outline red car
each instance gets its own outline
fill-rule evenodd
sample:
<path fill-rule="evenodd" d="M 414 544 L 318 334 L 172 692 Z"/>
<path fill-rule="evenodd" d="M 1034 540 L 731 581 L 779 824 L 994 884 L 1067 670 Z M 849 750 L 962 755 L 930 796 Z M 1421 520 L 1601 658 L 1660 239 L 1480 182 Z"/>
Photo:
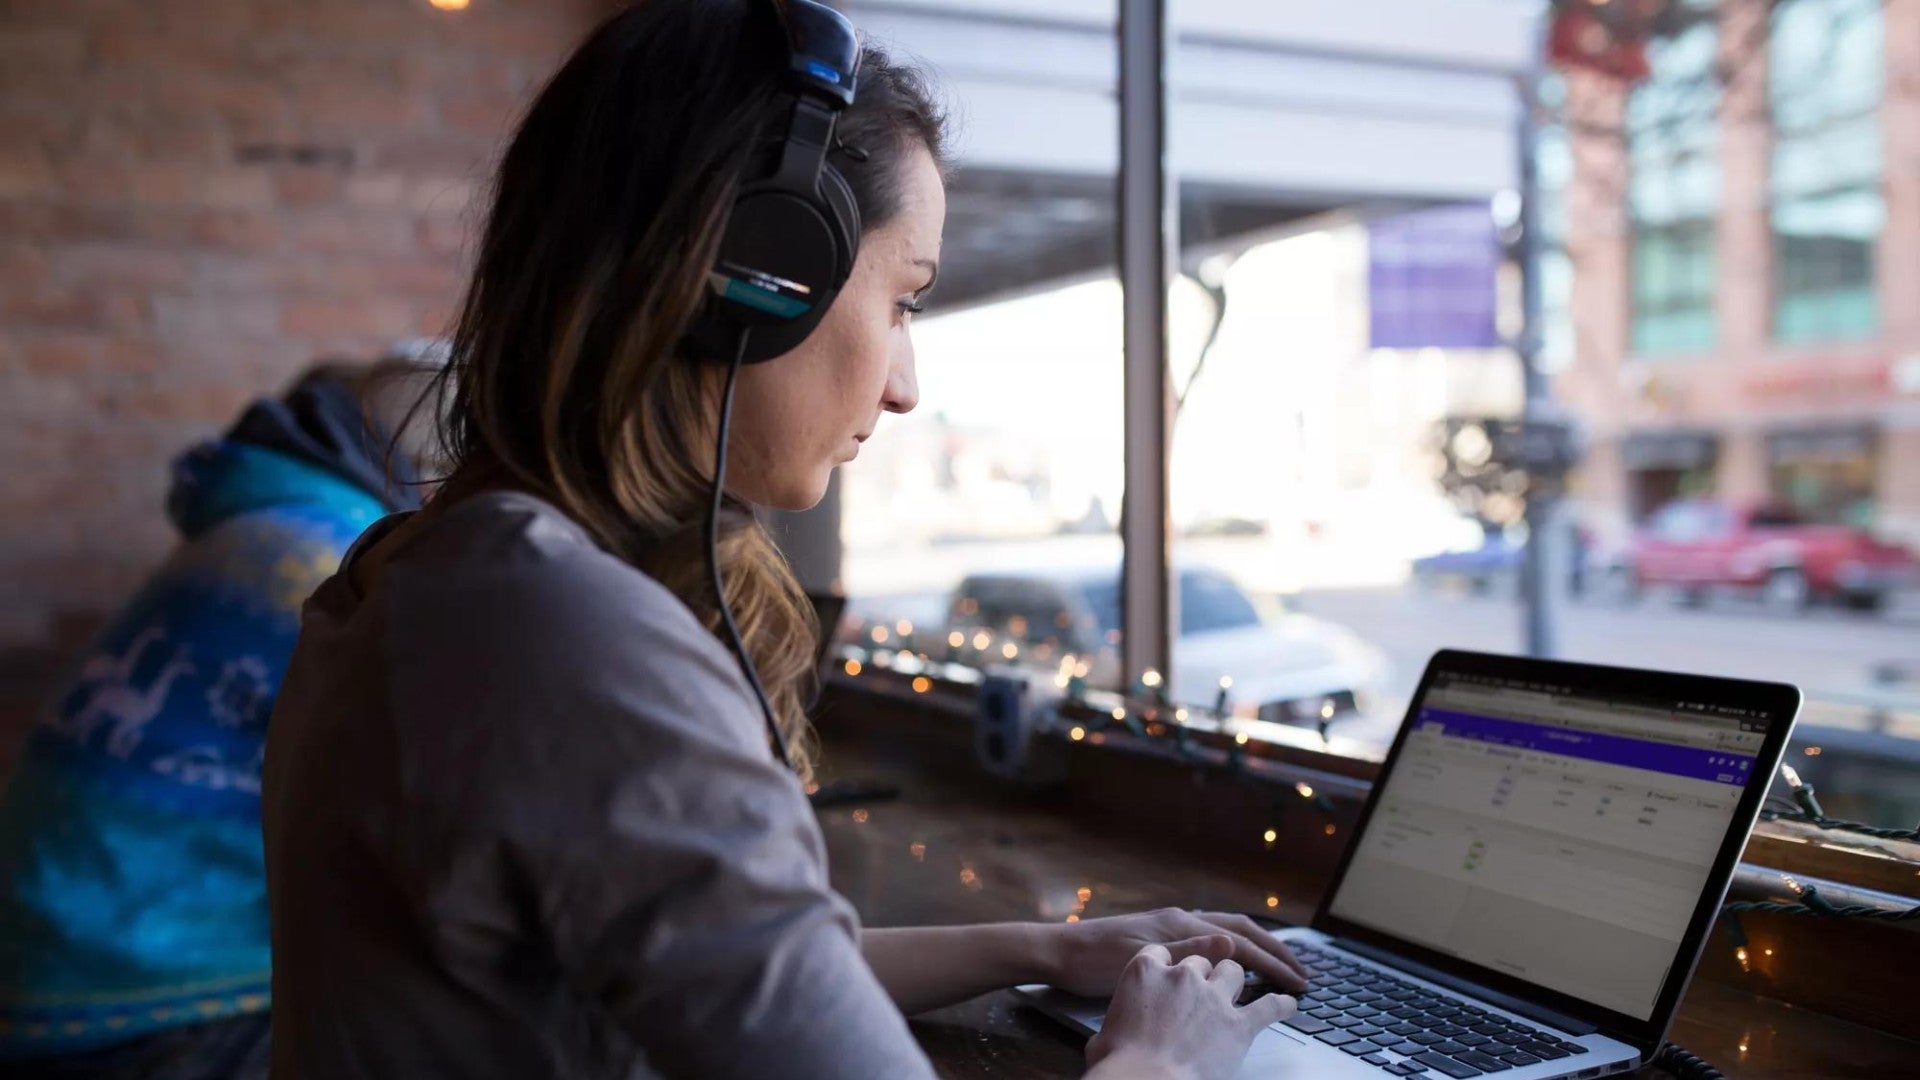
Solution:
<path fill-rule="evenodd" d="M 1820 598 L 1834 598 L 1854 607 L 1869 609 L 1881 607 L 1890 593 L 1920 584 L 1920 565 L 1906 548 L 1878 541 L 1859 528 L 1809 523 L 1789 508 L 1773 504 L 1733 504 L 1708 500 L 1682 500 L 1663 506 L 1635 536 L 1624 559 L 1611 567 L 1615 585 L 1624 595 L 1635 595 L 1643 586 L 1676 586 L 1688 600 L 1702 600 L 1711 589 L 1732 587 L 1756 591 L 1770 607 L 1795 611 Z"/>

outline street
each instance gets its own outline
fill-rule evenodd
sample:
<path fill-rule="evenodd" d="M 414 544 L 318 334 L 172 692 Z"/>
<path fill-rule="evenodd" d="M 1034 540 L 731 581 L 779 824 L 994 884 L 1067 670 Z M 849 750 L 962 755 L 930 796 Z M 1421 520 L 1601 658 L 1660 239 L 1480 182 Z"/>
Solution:
<path fill-rule="evenodd" d="M 1920 681 L 1876 687 L 1873 666 L 1893 662 L 1920 666 L 1920 625 L 1901 617 L 1816 608 L 1796 617 L 1779 616 L 1733 600 L 1702 609 L 1682 608 L 1657 595 L 1627 607 L 1596 601 L 1559 602 L 1562 658 L 1590 662 L 1792 682 L 1804 688 L 1810 700 L 1863 702 L 1873 696 L 1920 709 Z M 1288 599 L 1289 607 L 1347 625 L 1387 653 L 1395 670 L 1388 692 L 1402 698 L 1411 692 L 1429 655 L 1443 647 L 1514 653 L 1523 647 L 1522 610 L 1514 596 L 1484 597 L 1406 587 L 1308 591 Z"/>
<path fill-rule="evenodd" d="M 1653 596 L 1632 607 L 1562 601 L 1560 605 L 1561 656 L 1572 660 L 1791 682 L 1807 695 L 1788 758 L 1808 782 L 1817 785 L 1828 813 L 1883 824 L 1912 824 L 1920 811 L 1920 625 L 1900 610 L 1880 616 L 1817 607 L 1793 618 L 1774 614 L 1734 601 L 1690 610 Z M 1369 714 L 1343 723 L 1341 734 L 1382 745 L 1391 740 L 1428 657 L 1442 647 L 1517 653 L 1522 641 L 1522 615 L 1517 598 L 1470 596 L 1406 587 L 1314 591 L 1290 598 L 1289 607 L 1346 625 L 1386 651 L 1393 670 Z M 1904 667 L 1905 681 L 1875 682 L 1874 667 L 1885 663 Z"/>
<path fill-rule="evenodd" d="M 1665 595 L 1651 594 L 1628 607 L 1608 600 L 1558 597 L 1561 654 L 1565 659 L 1795 682 L 1811 700 L 1866 706 L 1883 702 L 1920 714 L 1920 643 L 1920 604 L 1908 596 L 1881 614 L 1816 606 L 1794 617 L 1766 611 L 1746 599 L 1716 598 L 1702 608 L 1682 607 Z M 1391 535 L 1359 534 L 1332 543 L 1296 544 L 1264 539 L 1181 540 L 1178 562 L 1220 569 L 1266 606 L 1279 605 L 1345 625 L 1384 651 L 1393 665 L 1392 679 L 1382 692 L 1403 698 L 1411 692 L 1428 657 L 1442 647 L 1513 653 L 1524 649 L 1521 603 L 1510 590 L 1483 596 L 1445 587 L 1427 588 L 1407 582 L 1405 558 L 1393 549 Z M 849 552 L 845 582 L 856 612 L 936 626 L 944 619 L 950 592 L 965 574 L 980 571 L 1030 573 L 1091 566 L 1119 566 L 1118 539 L 1107 535 L 898 547 Z M 1909 667 L 1905 683 L 1875 684 L 1874 668 L 1889 663 Z"/>

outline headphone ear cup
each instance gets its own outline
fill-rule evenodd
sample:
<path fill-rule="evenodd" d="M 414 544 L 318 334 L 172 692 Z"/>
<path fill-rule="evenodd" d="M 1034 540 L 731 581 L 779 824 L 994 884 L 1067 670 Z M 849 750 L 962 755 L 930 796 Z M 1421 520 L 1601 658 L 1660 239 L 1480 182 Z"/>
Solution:
<path fill-rule="evenodd" d="M 797 269 L 801 262 L 818 268 L 805 276 L 820 282 L 808 311 L 790 318 L 771 317 L 710 295 L 688 336 L 688 348 L 698 356 L 730 363 L 738 347 L 738 334 L 745 328 L 750 334 L 741 363 L 752 364 L 770 360 L 795 348 L 817 328 L 850 275 L 856 258 L 860 234 L 858 205 L 844 176 L 831 165 L 823 165 L 815 198 L 808 200 L 779 187 L 742 196 L 736 203 L 722 247 L 723 263 L 727 252 L 755 248 L 758 262 L 769 257 Z"/>
<path fill-rule="evenodd" d="M 830 165 L 823 165 L 819 178 L 818 201 L 809 207 L 823 217 L 832 240 L 833 268 L 829 284 L 822 292 L 819 302 L 806 314 L 794 319 L 754 327 L 742 363 L 757 363 L 772 359 L 799 346 L 821 323 L 850 276 L 856 259 L 860 233 L 860 214 L 850 186 L 840 172 Z"/>
<path fill-rule="evenodd" d="M 850 186 L 840 172 L 830 164 L 823 164 L 819 177 L 818 201 L 807 207 L 824 218 L 832 249 L 833 269 L 828 286 L 822 290 L 818 303 L 803 316 L 778 323 L 757 325 L 752 332 L 742 363 L 757 363 L 772 359 L 799 346 L 821 323 L 850 276 L 856 259 L 860 234 L 860 214 Z"/>
<path fill-rule="evenodd" d="M 781 322 L 752 327 L 745 351 L 739 357 L 745 366 L 762 363 L 782 355 L 797 347 L 818 327 L 837 296 L 836 291 L 824 293 L 818 307 L 802 316 Z M 712 358 L 731 363 L 738 348 L 738 335 L 744 327 L 730 320 L 717 329 L 722 348 L 710 351 Z"/>
<path fill-rule="evenodd" d="M 841 255 L 839 275 L 835 285 L 836 292 L 850 276 L 857 255 L 861 236 L 862 224 L 857 202 L 847 181 L 841 172 L 830 163 L 823 163 L 819 178 L 820 194 L 830 211 L 829 218 L 836 230 L 836 246 Z"/>

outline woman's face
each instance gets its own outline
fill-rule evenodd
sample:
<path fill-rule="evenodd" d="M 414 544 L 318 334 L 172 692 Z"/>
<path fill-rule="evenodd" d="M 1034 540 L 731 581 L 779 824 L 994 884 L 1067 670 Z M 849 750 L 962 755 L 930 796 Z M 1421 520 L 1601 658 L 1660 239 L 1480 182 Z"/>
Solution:
<path fill-rule="evenodd" d="M 824 496 L 832 468 L 853 459 L 885 410 L 902 414 L 916 407 L 918 394 L 909 329 L 913 310 L 936 277 L 945 212 L 944 187 L 931 153 L 918 145 L 901 161 L 901 207 L 888 223 L 865 232 L 850 276 L 818 328 L 795 349 L 770 361 L 744 368 L 739 377 L 728 444 L 728 489 L 754 504 L 785 510 L 809 509 Z"/>

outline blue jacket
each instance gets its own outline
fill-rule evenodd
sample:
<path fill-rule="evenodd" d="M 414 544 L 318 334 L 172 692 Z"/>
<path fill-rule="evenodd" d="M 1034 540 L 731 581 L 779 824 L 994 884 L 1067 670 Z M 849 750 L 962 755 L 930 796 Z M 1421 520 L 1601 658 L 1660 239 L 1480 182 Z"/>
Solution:
<path fill-rule="evenodd" d="M 267 721 L 298 632 L 300 607 L 364 528 L 388 512 L 416 503 L 406 479 L 390 483 L 379 466 L 380 440 L 368 434 L 350 394 L 338 383 L 316 378 L 281 400 L 258 401 L 223 439 L 200 445 L 178 459 L 167 511 L 183 538 L 171 556 L 84 652 L 38 717 L 0 801 L 0 1059 L 76 1052 L 179 1025 L 268 1008 L 269 937 L 260 823 L 260 777 Z"/>

